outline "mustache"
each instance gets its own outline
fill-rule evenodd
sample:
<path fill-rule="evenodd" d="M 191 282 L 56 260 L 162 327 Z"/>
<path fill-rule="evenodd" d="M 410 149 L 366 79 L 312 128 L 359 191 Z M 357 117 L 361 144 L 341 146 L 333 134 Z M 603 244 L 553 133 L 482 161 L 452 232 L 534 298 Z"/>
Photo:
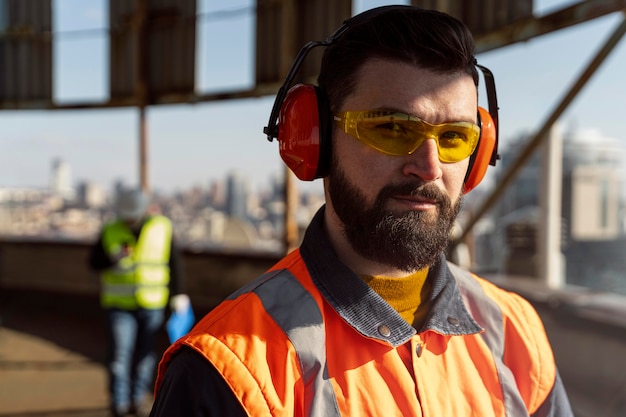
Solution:
<path fill-rule="evenodd" d="M 379 193 L 377 200 L 380 201 L 384 201 L 397 195 L 402 195 L 416 197 L 422 197 L 426 199 L 432 200 L 444 206 L 450 204 L 450 200 L 448 196 L 436 186 L 433 184 L 427 183 L 429 184 L 411 182 L 413 183 L 391 184 L 383 187 Z"/>

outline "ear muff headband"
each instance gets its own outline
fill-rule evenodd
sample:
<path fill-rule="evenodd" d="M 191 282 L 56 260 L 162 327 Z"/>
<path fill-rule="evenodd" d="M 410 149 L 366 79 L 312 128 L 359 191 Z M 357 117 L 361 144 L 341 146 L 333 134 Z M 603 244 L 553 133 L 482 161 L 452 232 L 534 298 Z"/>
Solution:
<path fill-rule="evenodd" d="M 500 159 L 500 155 L 498 153 L 499 129 L 499 115 L 498 113 L 499 109 L 497 101 L 497 97 L 494 77 L 492 72 L 487 68 L 477 63 L 474 58 L 474 65 L 482 72 L 485 84 L 487 95 L 489 114 L 494 125 L 494 135 L 495 141 L 492 152 L 489 159 L 489 165 L 496 166 L 496 161 Z"/>
<path fill-rule="evenodd" d="M 407 5 L 389 5 L 368 10 L 344 21 L 343 25 L 324 41 L 311 41 L 300 50 L 276 96 L 267 126 L 263 130 L 269 140 L 278 139 L 281 158 L 300 180 L 309 181 L 326 176 L 330 161 L 330 115 L 325 93 L 315 86 L 299 84 L 292 87 L 295 78 L 304 60 L 310 51 L 319 46 L 329 46 L 353 26 L 392 9 L 412 8 Z M 494 77 L 489 69 L 476 63 L 474 58 L 474 65 L 482 71 L 486 86 L 489 112 L 479 107 L 478 116 L 481 127 L 481 135 L 475 151 L 471 156 L 465 180 L 465 193 L 476 187 L 483 178 L 489 165 L 495 165 L 499 157 L 497 152 L 498 144 L 498 108 Z"/>
<path fill-rule="evenodd" d="M 496 126 L 489 112 L 480 106 L 478 109 L 478 120 L 481 131 L 480 137 L 476 148 L 470 158 L 468 170 L 464 182 L 464 186 L 463 193 L 466 194 L 478 185 L 484 177 L 488 167 L 494 156 L 497 145 L 497 139 Z"/>

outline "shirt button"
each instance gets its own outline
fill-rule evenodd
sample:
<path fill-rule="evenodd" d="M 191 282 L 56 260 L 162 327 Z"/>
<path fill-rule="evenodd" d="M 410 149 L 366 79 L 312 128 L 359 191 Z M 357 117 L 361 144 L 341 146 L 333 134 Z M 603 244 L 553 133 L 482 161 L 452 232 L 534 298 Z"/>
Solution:
<path fill-rule="evenodd" d="M 389 337 L 391 333 L 391 331 L 388 326 L 387 326 L 383 324 L 378 326 L 378 333 L 384 337 Z"/>
<path fill-rule="evenodd" d="M 423 348 L 421 343 L 416 346 L 416 354 L 418 358 L 421 357 Z"/>
<path fill-rule="evenodd" d="M 450 315 L 447 319 L 448 323 L 449 323 L 454 326 L 458 326 L 459 324 L 459 322 L 458 318 L 451 316 Z"/>

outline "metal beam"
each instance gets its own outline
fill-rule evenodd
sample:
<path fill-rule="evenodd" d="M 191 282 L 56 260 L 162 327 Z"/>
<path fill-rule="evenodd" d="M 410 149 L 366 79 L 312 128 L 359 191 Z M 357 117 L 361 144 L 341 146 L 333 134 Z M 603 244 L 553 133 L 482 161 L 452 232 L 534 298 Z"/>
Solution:
<path fill-rule="evenodd" d="M 544 16 L 525 19 L 486 34 L 475 37 L 476 49 L 477 53 L 485 52 L 517 43 L 527 41 L 533 38 L 563 29 L 626 9 L 626 0 L 586 0 Z"/>
<path fill-rule="evenodd" d="M 283 83 L 272 83 L 274 84 L 262 85 L 246 90 L 226 91 L 199 95 L 195 94 L 171 94 L 154 99 L 152 105 L 195 104 L 197 103 L 252 98 L 274 95 Z M 79 102 L 58 104 L 54 103 L 30 102 L 14 103 L 16 102 L 4 103 L 0 102 L 0 110 L 79 110 L 127 107 L 133 107 L 138 105 L 135 98 L 129 99 L 115 99 L 104 102 Z"/>

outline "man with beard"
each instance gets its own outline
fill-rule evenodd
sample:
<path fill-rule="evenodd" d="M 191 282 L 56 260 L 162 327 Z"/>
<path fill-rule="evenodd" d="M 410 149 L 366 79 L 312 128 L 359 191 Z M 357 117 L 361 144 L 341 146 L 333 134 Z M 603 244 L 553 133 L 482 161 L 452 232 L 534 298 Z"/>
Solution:
<path fill-rule="evenodd" d="M 309 225 L 301 245 L 263 275 L 227 298 L 166 352 L 160 364 L 152 416 L 463 416 L 572 416 L 543 325 L 533 309 L 525 300 L 447 262 L 444 253 L 463 195 L 479 183 L 488 164 L 497 160 L 497 108 L 491 72 L 475 63 L 472 36 L 462 23 L 448 15 L 407 6 L 388 6 L 367 11 L 350 19 L 325 41 L 306 44 L 278 93 L 266 132 L 270 139 L 278 138 L 282 158 L 301 180 L 323 178 L 326 202 Z M 292 83 L 305 56 L 314 46 L 326 47 L 317 86 Z M 490 103 L 489 112 L 477 106 L 478 67 L 485 75 Z"/>

